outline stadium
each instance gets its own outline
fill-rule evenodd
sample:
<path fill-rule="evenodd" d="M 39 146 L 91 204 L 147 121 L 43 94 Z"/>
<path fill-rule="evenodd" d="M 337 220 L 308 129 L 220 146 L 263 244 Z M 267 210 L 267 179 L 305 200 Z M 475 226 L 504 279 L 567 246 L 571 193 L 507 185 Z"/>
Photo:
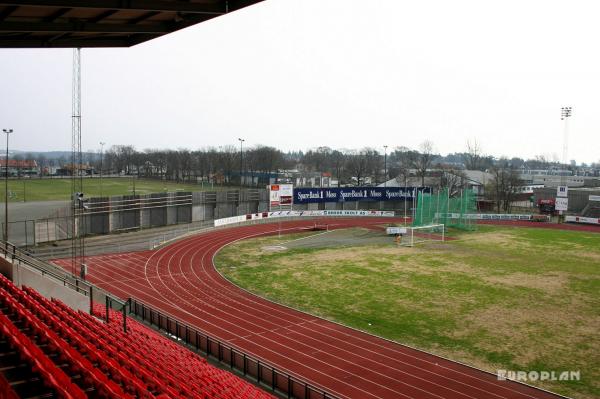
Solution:
<path fill-rule="evenodd" d="M 93 168 L 82 160 L 80 48 L 133 46 L 253 5 L 262 1 L 147 0 L 120 2 L 78 2 L 66 1 L 17 1 L 0 3 L 0 48 L 73 48 L 73 121 L 71 163 L 61 168 L 61 178 L 28 182 L 36 172 L 32 161 L 9 162 L 7 134 L 3 236 L 0 246 L 0 398 L 302 398 L 306 399 L 395 398 L 592 398 L 600 396 L 600 361 L 598 357 L 600 233 L 597 188 L 571 188 L 558 177 L 558 187 L 535 185 L 537 203 L 519 187 L 507 189 L 512 198 L 488 200 L 479 194 L 487 184 L 462 173 L 431 167 L 389 180 L 387 153 L 372 182 L 354 172 L 346 186 L 323 183 L 332 173 L 318 173 L 319 182 L 309 184 L 289 172 L 244 171 L 241 149 L 239 174 L 222 172 L 219 190 L 213 181 L 166 182 L 168 176 L 146 161 L 144 170 L 163 175 L 159 180 L 118 175 L 96 179 Z M 51 210 L 41 201 L 26 207 L 26 183 L 30 199 L 56 200 L 63 184 L 70 199 Z M 13 214 L 24 213 L 23 220 L 11 221 L 8 214 L 10 200 Z M 28 167 L 9 180 L 9 168 Z"/>

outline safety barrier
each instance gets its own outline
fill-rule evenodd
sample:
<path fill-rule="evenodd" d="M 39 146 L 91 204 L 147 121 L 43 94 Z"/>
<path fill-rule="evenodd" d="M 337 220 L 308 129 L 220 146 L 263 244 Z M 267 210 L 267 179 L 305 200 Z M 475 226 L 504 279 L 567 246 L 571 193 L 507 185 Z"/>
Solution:
<path fill-rule="evenodd" d="M 298 377 L 294 376 L 252 356 L 233 346 L 225 343 L 171 316 L 167 315 L 136 299 L 130 298 L 128 302 L 129 312 L 144 322 L 166 333 L 177 341 L 202 354 L 209 360 L 215 361 L 246 378 L 253 380 L 262 387 L 270 390 L 274 393 L 290 398 L 299 399 L 337 399 L 337 397 L 323 389 L 310 384 Z"/>
<path fill-rule="evenodd" d="M 302 211 L 294 210 L 289 210 L 285 211 L 261 212 L 242 215 L 219 219 L 214 219 L 214 226 L 218 227 L 231 224 L 236 224 L 256 220 L 283 218 L 325 217 L 395 217 L 395 211 L 356 210 L 306 210 Z"/>
<path fill-rule="evenodd" d="M 445 218 L 455 219 L 462 218 L 478 220 L 511 220 L 534 221 L 550 221 L 550 216 L 546 215 L 520 214 L 466 214 L 462 215 L 458 213 L 436 213 L 436 217 Z"/>
<path fill-rule="evenodd" d="M 600 218 L 594 218 L 578 216 L 566 216 L 565 219 L 566 222 L 580 223 L 596 225 L 600 225 Z"/>

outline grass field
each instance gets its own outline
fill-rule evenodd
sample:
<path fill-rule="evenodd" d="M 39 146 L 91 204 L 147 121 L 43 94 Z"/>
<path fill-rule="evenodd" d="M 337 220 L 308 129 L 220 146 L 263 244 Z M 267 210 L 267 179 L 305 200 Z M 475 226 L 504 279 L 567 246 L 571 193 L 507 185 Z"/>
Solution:
<path fill-rule="evenodd" d="M 71 195 L 71 179 L 46 179 L 33 178 L 29 179 L 9 180 L 9 202 L 64 200 L 69 200 Z M 84 192 L 87 197 L 110 196 L 133 194 L 133 178 L 102 178 L 101 185 L 99 177 L 83 179 Z M 179 191 L 202 191 L 203 187 L 197 184 L 185 184 L 147 179 L 135 179 L 135 194 L 144 194 L 168 191 L 172 192 Z M 1 185 L 0 201 L 4 202 L 4 189 Z M 205 184 L 204 190 L 214 189 Z M 223 188 L 215 186 L 214 191 Z"/>
<path fill-rule="evenodd" d="M 302 240 L 281 244 L 288 249 L 276 251 L 268 248 L 281 242 L 276 236 L 238 242 L 223 249 L 215 260 L 220 271 L 235 283 L 263 296 L 332 320 L 493 372 L 497 370 L 581 371 L 581 381 L 530 382 L 534 385 L 576 398 L 599 398 L 600 392 L 600 234 L 556 230 L 480 226 L 477 233 L 452 233 L 457 240 L 444 243 L 433 243 L 412 248 L 397 247 L 392 244 L 373 244 L 341 248 L 333 242 L 316 247 L 301 247 Z M 282 242 L 302 236 L 282 236 Z M 318 240 L 326 242 L 327 233 Z"/>

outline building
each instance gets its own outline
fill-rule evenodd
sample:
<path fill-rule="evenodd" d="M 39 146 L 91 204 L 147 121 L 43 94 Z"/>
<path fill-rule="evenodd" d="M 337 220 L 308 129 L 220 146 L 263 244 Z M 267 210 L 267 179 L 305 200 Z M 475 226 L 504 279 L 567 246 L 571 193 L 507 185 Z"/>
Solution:
<path fill-rule="evenodd" d="M 4 159 L 0 159 L 0 174 L 5 175 L 8 167 L 8 175 L 14 177 L 19 176 L 37 176 L 39 173 L 39 169 L 36 160 L 21 160 L 9 159 L 8 162 Z"/>

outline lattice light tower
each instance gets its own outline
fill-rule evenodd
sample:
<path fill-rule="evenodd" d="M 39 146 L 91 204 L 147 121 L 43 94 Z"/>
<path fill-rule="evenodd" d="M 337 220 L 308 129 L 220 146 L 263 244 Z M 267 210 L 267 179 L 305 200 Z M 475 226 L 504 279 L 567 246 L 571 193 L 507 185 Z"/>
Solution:
<path fill-rule="evenodd" d="M 569 120 L 573 113 L 572 107 L 561 107 L 561 120 L 564 121 L 563 146 L 562 160 L 563 167 L 566 168 L 568 161 L 568 146 L 569 124 Z M 564 186 L 566 185 L 566 174 L 565 176 L 566 171 L 561 172 L 561 185 Z"/>
<path fill-rule="evenodd" d="M 84 233 L 83 228 L 84 224 L 83 207 L 83 176 L 81 172 L 82 158 L 81 135 L 81 49 L 76 47 L 73 51 L 72 90 L 72 136 L 71 163 L 72 211 L 72 274 L 80 273 L 84 278 L 84 271 L 85 267 L 84 258 Z"/>

